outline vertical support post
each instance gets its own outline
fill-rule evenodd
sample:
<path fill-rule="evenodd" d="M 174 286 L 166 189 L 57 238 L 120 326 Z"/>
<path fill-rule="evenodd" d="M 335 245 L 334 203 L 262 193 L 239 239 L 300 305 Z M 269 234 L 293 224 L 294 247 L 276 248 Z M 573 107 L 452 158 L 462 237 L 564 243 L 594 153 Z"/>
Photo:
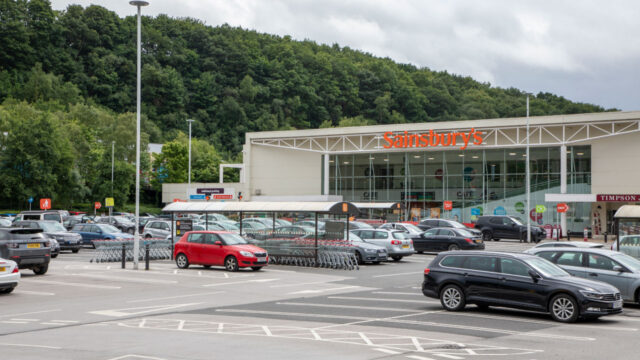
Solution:
<path fill-rule="evenodd" d="M 328 153 L 324 153 L 324 168 L 323 177 L 324 175 L 323 182 L 323 195 L 329 195 L 329 173 L 330 168 L 329 157 L 330 157 Z"/>
<path fill-rule="evenodd" d="M 145 270 L 149 270 L 149 262 L 150 248 L 150 244 L 147 242 L 145 245 Z"/>
<path fill-rule="evenodd" d="M 208 212 L 205 212 L 205 230 L 209 231 L 208 230 Z"/>
<path fill-rule="evenodd" d="M 318 259 L 318 214 L 316 211 L 315 216 L 315 226 L 314 237 L 315 243 L 314 247 L 315 259 L 315 266 L 317 267 L 319 266 Z"/>
<path fill-rule="evenodd" d="M 529 134 L 530 130 L 529 115 L 529 95 L 527 95 L 526 106 L 526 203 L 527 231 L 527 235 L 526 242 L 531 244 L 531 219 L 530 212 L 531 208 L 530 203 L 531 192 L 530 175 L 530 145 Z"/>
<path fill-rule="evenodd" d="M 241 210 L 239 214 L 240 215 L 239 220 L 239 225 L 240 231 L 239 235 L 242 236 L 243 229 L 242 225 L 243 213 Z"/>
<path fill-rule="evenodd" d="M 172 212 L 171 215 L 171 223 L 172 225 L 170 226 L 171 234 L 171 260 L 175 259 L 174 258 L 174 254 L 175 234 L 175 212 Z"/>
<path fill-rule="evenodd" d="M 123 269 L 125 268 L 126 260 L 126 245 L 123 241 L 122 248 L 121 264 L 121 268 Z"/>
<path fill-rule="evenodd" d="M 563 144 L 560 148 L 560 194 L 567 194 L 567 146 Z M 566 212 L 560 213 L 560 224 L 563 234 L 563 236 L 567 236 L 568 232 L 567 223 Z"/>
<path fill-rule="evenodd" d="M 133 259 L 133 266 L 134 270 L 138 270 L 139 242 L 140 238 L 139 229 L 139 213 L 140 191 L 140 134 L 141 92 L 141 7 L 139 4 L 137 7 L 137 95 L 136 99 L 137 104 L 136 115 L 136 169 L 135 192 L 135 229 L 134 236 Z"/>
<path fill-rule="evenodd" d="M 620 239 L 620 234 L 619 219 L 615 217 L 614 221 L 616 233 L 616 251 L 620 251 L 619 243 Z"/>

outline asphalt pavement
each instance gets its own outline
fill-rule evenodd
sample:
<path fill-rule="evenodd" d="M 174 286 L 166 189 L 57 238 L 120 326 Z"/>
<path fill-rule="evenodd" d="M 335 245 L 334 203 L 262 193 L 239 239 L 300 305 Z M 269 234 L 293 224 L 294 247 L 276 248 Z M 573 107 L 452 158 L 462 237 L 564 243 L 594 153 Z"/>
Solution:
<path fill-rule="evenodd" d="M 624 314 L 573 324 L 561 324 L 552 321 L 548 315 L 497 308 L 481 311 L 471 305 L 463 312 L 452 313 L 444 311 L 437 300 L 424 297 L 420 291 L 423 269 L 434 258 L 432 254 L 414 255 L 397 262 L 361 266 L 359 270 L 350 271 L 270 265 L 261 272 L 241 271 L 235 273 L 198 267 L 182 270 L 169 261 L 153 261 L 149 271 L 120 268 L 120 263 L 90 263 L 93 250 L 86 249 L 77 254 L 64 253 L 52 262 L 49 272 L 42 277 L 24 269 L 21 284 L 12 294 L 0 297 L 0 344 L 4 357 L 19 359 L 164 359 L 276 359 L 411 359 L 415 360 L 474 359 L 570 359 L 635 358 L 637 350 L 635 342 L 640 326 L 640 307 L 626 304 Z M 531 245 L 515 242 L 501 241 L 487 244 L 487 250 L 522 251 Z"/>

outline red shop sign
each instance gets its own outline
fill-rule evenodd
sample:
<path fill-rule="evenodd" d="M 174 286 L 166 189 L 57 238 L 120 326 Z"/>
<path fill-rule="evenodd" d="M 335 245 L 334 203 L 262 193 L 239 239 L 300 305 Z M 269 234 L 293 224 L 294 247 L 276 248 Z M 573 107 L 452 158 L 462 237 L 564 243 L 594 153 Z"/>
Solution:
<path fill-rule="evenodd" d="M 640 202 L 640 195 L 628 194 L 597 194 L 597 201 L 608 202 Z"/>

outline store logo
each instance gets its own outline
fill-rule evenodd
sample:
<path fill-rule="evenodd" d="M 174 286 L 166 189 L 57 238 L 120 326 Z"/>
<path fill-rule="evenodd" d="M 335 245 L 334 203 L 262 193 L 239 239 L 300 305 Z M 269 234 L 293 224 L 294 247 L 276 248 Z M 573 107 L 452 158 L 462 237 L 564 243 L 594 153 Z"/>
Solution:
<path fill-rule="evenodd" d="M 461 132 L 454 132 L 438 134 L 429 129 L 429 133 L 415 134 L 409 134 L 407 130 L 402 134 L 394 135 L 394 132 L 385 132 L 383 135 L 384 140 L 388 143 L 383 146 L 385 149 L 394 148 L 429 147 L 434 147 L 438 146 L 449 147 L 460 145 L 461 150 L 465 150 L 473 138 L 472 145 L 481 145 L 483 140 L 481 136 L 483 133 L 472 128 L 469 132 L 465 133 Z"/>

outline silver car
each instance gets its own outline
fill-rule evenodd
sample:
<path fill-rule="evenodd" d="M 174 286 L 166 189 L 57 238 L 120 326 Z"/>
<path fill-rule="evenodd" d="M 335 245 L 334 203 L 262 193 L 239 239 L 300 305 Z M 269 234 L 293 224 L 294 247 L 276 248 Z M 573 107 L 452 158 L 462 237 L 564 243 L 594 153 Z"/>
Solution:
<path fill-rule="evenodd" d="M 359 264 L 363 264 L 367 262 L 371 262 L 377 264 L 383 261 L 387 261 L 388 256 L 386 248 L 382 246 L 377 245 L 368 243 L 359 237 L 352 231 L 350 231 L 349 238 L 355 250 L 356 257 Z"/>
<path fill-rule="evenodd" d="M 603 248 L 603 244 L 599 243 L 579 241 L 550 241 L 548 242 L 540 243 L 528 250 L 524 251 L 526 253 L 531 253 L 532 250 L 543 248 L 569 247 L 588 248 Z"/>
<path fill-rule="evenodd" d="M 404 231 L 392 230 L 380 230 L 376 229 L 368 230 L 353 230 L 350 232 L 355 234 L 368 243 L 385 247 L 389 256 L 395 261 L 399 261 L 405 256 L 409 256 L 414 254 L 413 242 Z"/>
<path fill-rule="evenodd" d="M 396 230 L 403 231 L 410 235 L 410 237 L 416 236 L 424 232 L 425 231 L 416 226 L 412 224 L 406 223 L 386 223 L 377 228 L 379 229 Z"/>
<path fill-rule="evenodd" d="M 625 235 L 620 237 L 619 244 L 619 250 L 618 247 L 618 242 L 614 242 L 611 246 L 611 250 L 617 250 L 628 255 L 640 260 L 640 235 Z"/>
<path fill-rule="evenodd" d="M 623 300 L 634 302 L 640 302 L 640 261 L 625 254 L 618 252 L 608 250 L 593 248 L 576 248 L 567 247 L 563 248 L 548 248 L 532 249 L 531 253 L 546 259 L 558 265 L 571 274 L 575 276 L 604 282 L 614 286 L 620 290 Z"/>
<path fill-rule="evenodd" d="M 147 222 L 144 228 L 143 235 L 141 235 L 145 238 L 165 238 L 170 235 L 172 230 L 171 221 L 159 220 L 151 220 Z"/>

